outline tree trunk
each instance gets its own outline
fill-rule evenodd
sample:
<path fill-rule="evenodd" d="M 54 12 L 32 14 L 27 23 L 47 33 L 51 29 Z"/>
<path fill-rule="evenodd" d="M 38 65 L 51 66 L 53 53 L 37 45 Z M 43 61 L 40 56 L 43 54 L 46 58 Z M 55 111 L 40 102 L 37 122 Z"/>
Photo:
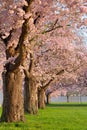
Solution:
<path fill-rule="evenodd" d="M 25 76 L 24 83 L 25 81 L 24 86 L 24 108 L 25 112 L 29 112 L 29 79 L 26 77 Z"/>
<path fill-rule="evenodd" d="M 67 95 L 67 103 L 69 103 L 69 95 Z"/>
<path fill-rule="evenodd" d="M 81 94 L 79 93 L 78 97 L 79 95 L 79 103 L 81 103 Z"/>
<path fill-rule="evenodd" d="M 1 121 L 12 122 L 24 121 L 24 112 L 23 103 L 23 99 L 22 84 L 22 73 L 21 73 L 19 68 L 17 69 L 12 72 L 3 72 L 2 77 L 3 75 L 3 105 L 2 112 Z"/>
<path fill-rule="evenodd" d="M 25 78 L 25 82 L 24 91 L 24 102 L 25 112 L 29 112 L 31 114 L 37 114 L 38 110 L 38 102 L 37 93 L 37 89 L 36 84 L 35 77 L 31 76 L 29 78 Z"/>
<path fill-rule="evenodd" d="M 46 98 L 47 96 L 47 104 L 50 104 L 50 94 L 47 94 Z"/>
<path fill-rule="evenodd" d="M 40 89 L 42 90 L 38 90 L 38 107 L 42 109 L 46 108 L 45 107 L 45 93 L 44 89 Z"/>

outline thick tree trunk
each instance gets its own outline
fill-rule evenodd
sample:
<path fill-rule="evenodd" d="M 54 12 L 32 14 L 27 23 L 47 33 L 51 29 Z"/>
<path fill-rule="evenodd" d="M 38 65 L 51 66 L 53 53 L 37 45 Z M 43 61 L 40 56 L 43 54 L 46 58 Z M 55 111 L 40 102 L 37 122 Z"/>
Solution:
<path fill-rule="evenodd" d="M 39 90 L 38 91 L 38 107 L 42 109 L 46 108 L 45 107 L 45 90 L 43 89 Z"/>
<path fill-rule="evenodd" d="M 3 96 L 4 94 L 3 101 L 3 105 L 2 112 L 1 121 L 12 122 L 24 121 L 24 112 L 23 103 L 23 99 L 22 84 L 22 73 L 21 73 L 19 68 L 17 69 L 12 72 L 3 72 L 3 83 L 4 81 L 3 88 Z"/>
<path fill-rule="evenodd" d="M 24 102 L 25 112 L 29 112 L 31 114 L 37 114 L 38 110 L 38 104 L 37 91 L 36 82 L 34 77 L 32 76 L 28 77 L 30 78 L 25 78 L 25 82 L 24 91 L 24 100 L 25 98 Z"/>
<path fill-rule="evenodd" d="M 47 94 L 46 98 L 47 96 L 47 104 L 50 104 L 50 94 Z"/>

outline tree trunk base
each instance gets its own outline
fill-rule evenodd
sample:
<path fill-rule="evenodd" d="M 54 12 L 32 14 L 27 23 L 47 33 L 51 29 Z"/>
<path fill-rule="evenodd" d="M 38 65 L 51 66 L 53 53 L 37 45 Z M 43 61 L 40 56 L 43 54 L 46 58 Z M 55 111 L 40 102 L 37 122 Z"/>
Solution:
<path fill-rule="evenodd" d="M 17 69 L 13 72 L 9 72 L 3 73 L 3 84 L 4 82 L 3 89 L 3 103 L 2 112 L 1 121 L 9 122 L 13 122 L 24 121 L 24 112 L 23 103 L 23 99 L 22 84 L 22 72 L 21 74 L 20 69 Z"/>
<path fill-rule="evenodd" d="M 37 114 L 38 112 L 38 102 L 37 93 L 37 89 L 35 79 L 36 78 L 32 76 L 30 77 L 25 79 L 25 83 L 24 92 L 24 100 L 25 98 L 24 103 L 25 112 L 27 112 L 31 114 Z"/>
<path fill-rule="evenodd" d="M 44 89 L 42 89 L 38 91 L 38 106 L 40 109 L 44 109 L 45 107 L 45 93 Z"/>

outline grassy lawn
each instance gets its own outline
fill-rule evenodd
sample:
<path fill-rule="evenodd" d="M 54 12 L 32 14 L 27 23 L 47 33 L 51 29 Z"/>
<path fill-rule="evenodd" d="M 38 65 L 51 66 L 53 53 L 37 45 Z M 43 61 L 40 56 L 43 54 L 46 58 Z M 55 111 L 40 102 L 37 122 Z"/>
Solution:
<path fill-rule="evenodd" d="M 76 103 L 74 104 L 70 103 L 72 104 L 68 104 L 64 103 L 66 104 L 51 104 L 47 106 L 45 110 L 39 110 L 39 113 L 36 115 L 31 116 L 31 115 L 26 114 L 26 119 L 25 123 L 19 122 L 21 123 L 0 123 L 0 130 L 87 130 L 87 104 L 76 104 Z"/>

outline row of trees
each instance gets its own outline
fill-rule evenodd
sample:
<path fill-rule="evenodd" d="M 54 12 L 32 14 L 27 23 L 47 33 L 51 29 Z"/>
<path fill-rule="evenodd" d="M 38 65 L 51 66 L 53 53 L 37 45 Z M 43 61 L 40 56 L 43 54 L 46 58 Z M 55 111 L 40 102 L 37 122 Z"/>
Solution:
<path fill-rule="evenodd" d="M 46 0 L 22 0 L 18 1 L 10 0 L 8 1 L 4 0 L 0 2 L 0 13 L 1 11 L 0 17 L 1 21 L 0 22 L 0 46 L 3 46 L 4 50 L 3 54 L 3 59 L 5 59 L 4 66 L 4 70 L 2 74 L 3 80 L 3 104 L 1 120 L 2 121 L 10 122 L 15 121 L 24 121 L 24 110 L 32 114 L 36 114 L 38 112 L 38 108 L 45 108 L 45 92 L 50 84 L 56 80 L 56 78 L 61 79 L 61 76 L 66 76 L 71 74 L 75 76 L 73 73 L 81 67 L 86 66 L 86 51 L 82 47 L 81 41 L 82 43 L 81 36 L 80 39 L 75 31 L 77 27 L 76 25 L 81 26 L 81 19 L 82 15 L 81 10 L 84 8 L 80 6 L 84 3 L 80 0 L 76 2 L 74 0 L 70 1 L 64 0 L 55 1 L 50 0 L 44 1 Z M 77 47 L 77 42 L 79 44 Z"/>
<path fill-rule="evenodd" d="M 73 78 L 69 76 L 70 77 L 63 77 L 59 82 L 57 81 L 53 82 L 50 87 L 46 90 L 46 94 L 48 103 L 50 103 L 50 100 L 52 96 L 56 98 L 57 97 L 60 95 L 68 97 L 67 98 L 67 102 L 69 102 L 69 97 L 72 96 L 77 96 L 81 97 L 82 96 L 86 96 L 87 94 L 87 69 L 84 69 L 84 71 L 80 71 L 80 72 L 79 76 Z"/>

